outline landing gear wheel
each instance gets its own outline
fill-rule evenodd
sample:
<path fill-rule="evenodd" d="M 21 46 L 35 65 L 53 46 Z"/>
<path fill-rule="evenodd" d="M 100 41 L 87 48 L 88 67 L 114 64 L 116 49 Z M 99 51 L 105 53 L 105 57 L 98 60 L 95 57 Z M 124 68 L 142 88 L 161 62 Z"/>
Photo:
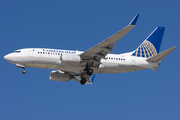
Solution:
<path fill-rule="evenodd" d="M 26 72 L 26 70 L 23 70 L 22 73 L 25 74 Z"/>
<path fill-rule="evenodd" d="M 92 75 L 93 73 L 93 69 L 89 68 L 88 70 L 87 68 L 87 73 L 88 75 Z"/>
<path fill-rule="evenodd" d="M 83 86 L 85 84 L 87 80 L 84 78 L 82 78 L 80 82 Z"/>

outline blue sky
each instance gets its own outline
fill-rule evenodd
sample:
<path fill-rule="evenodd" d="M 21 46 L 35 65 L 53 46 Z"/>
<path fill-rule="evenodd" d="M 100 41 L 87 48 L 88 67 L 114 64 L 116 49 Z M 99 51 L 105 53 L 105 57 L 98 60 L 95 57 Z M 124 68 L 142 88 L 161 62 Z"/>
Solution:
<path fill-rule="evenodd" d="M 0 60 L 1 66 L 0 73 L 1 77 L 0 82 L 0 120 L 7 120 L 17 119 L 22 120 L 37 120 L 42 119 L 46 120 L 53 119 L 63 119 L 70 120 L 74 119 L 83 120 L 101 119 L 106 120 L 112 119 L 141 120 L 167 120 L 171 119 L 176 120 L 180 120 L 180 83 L 179 70 L 180 66 L 179 61 L 179 50 L 180 42 L 179 38 L 180 18 L 179 9 L 180 0 L 171 1 L 157 0 L 146 1 L 142 0 L 115 0 L 111 1 L 105 0 L 91 0 L 87 1 L 79 0 L 62 0 L 58 1 L 52 0 L 34 0 L 28 1 L 20 0 L 16 1 L 12 0 L 0 0 L 0 46 L 1 50 L 0 54 L 1 58 Z M 65 82 L 56 82 L 49 80 L 49 74 L 51 70 L 30 68 L 26 68 L 28 73 L 24 75 L 21 72 L 22 70 L 4 60 L 3 56 L 17 49 L 24 48 L 51 48 L 77 50 L 87 50 L 126 26 L 137 13 L 140 14 L 136 27 L 120 40 L 115 46 L 114 53 L 122 53 L 131 51 L 137 48 L 143 41 L 153 30 L 157 26 L 162 26 L 166 27 L 160 51 L 165 50 L 173 46 L 179 46 L 174 51 L 163 60 L 157 72 L 150 69 L 136 72 L 116 74 L 97 74 L 93 85 L 86 85 L 82 86 L 75 81 Z"/>

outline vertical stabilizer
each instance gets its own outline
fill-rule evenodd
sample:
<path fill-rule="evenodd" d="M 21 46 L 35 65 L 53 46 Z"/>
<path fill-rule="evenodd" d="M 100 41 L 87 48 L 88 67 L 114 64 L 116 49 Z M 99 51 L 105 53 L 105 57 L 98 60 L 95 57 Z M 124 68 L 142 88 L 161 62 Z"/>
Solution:
<path fill-rule="evenodd" d="M 154 30 L 145 40 L 133 53 L 132 56 L 141 57 L 149 58 L 159 53 L 160 48 L 164 32 L 165 28 L 166 27 L 156 27 Z"/>

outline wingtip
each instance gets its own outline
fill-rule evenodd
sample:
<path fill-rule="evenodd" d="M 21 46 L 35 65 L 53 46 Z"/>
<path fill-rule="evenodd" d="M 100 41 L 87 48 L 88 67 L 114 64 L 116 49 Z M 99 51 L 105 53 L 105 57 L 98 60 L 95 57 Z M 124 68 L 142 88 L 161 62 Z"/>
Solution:
<path fill-rule="evenodd" d="M 139 14 L 136 14 L 132 21 L 128 24 L 130 25 L 135 25 L 139 16 Z"/>
<path fill-rule="evenodd" d="M 175 46 L 171 48 L 173 50 L 177 48 L 177 46 Z"/>

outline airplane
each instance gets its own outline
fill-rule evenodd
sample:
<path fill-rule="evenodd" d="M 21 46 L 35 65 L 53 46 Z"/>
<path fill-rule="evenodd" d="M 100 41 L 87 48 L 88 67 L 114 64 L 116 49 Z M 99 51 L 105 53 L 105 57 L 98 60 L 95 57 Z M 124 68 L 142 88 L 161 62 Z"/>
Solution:
<path fill-rule="evenodd" d="M 137 14 L 128 25 L 121 30 L 116 33 L 93 47 L 85 51 L 71 50 L 54 49 L 44 48 L 28 48 L 15 50 L 14 52 L 6 55 L 4 57 L 5 60 L 15 65 L 15 66 L 23 69 L 22 73 L 25 74 L 26 72 L 25 67 L 40 68 L 50 69 L 54 69 L 57 71 L 50 71 L 50 79 L 54 81 L 68 81 L 72 79 L 76 80 L 78 82 L 83 85 L 86 84 L 92 84 L 94 80 L 96 73 L 120 73 L 131 72 L 150 68 L 156 71 L 161 62 L 161 60 L 165 57 L 177 47 L 175 46 L 160 53 L 159 52 L 165 28 L 166 27 L 156 27 L 153 31 L 143 42 L 138 48 L 131 52 L 120 54 L 114 54 L 112 50 L 115 46 L 114 44 L 118 41 L 134 27 L 140 14 Z"/>

